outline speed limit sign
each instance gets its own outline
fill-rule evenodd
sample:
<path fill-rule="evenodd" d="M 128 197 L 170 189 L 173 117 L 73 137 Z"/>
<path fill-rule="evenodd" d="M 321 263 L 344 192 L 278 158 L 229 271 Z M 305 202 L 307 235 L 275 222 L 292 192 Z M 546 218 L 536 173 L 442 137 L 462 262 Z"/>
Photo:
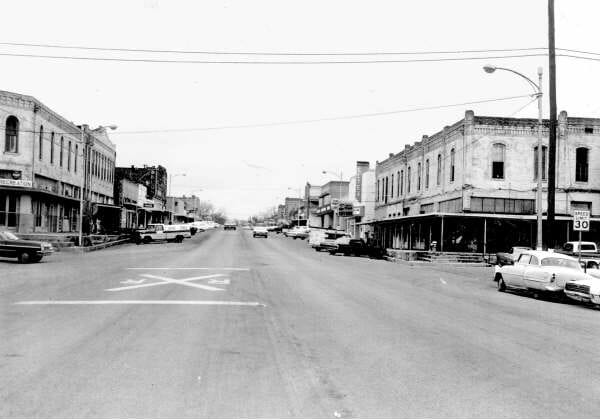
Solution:
<path fill-rule="evenodd" d="M 583 210 L 574 210 L 573 229 L 575 231 L 589 231 L 590 220 L 590 212 Z"/>

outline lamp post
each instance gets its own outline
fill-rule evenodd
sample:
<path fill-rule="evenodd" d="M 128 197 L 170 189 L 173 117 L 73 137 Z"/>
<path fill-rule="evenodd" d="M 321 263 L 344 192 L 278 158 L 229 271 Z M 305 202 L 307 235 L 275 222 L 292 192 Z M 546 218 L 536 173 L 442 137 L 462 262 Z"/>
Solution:
<path fill-rule="evenodd" d="M 343 174 L 340 170 L 339 174 L 335 172 L 324 170 L 322 171 L 323 175 L 328 173 L 339 177 L 340 184 L 338 186 L 338 205 L 336 210 L 337 218 L 337 223 L 335 227 L 336 232 L 337 232 L 340 218 L 339 215 L 339 211 L 341 200 L 341 183 L 343 180 Z"/>
<path fill-rule="evenodd" d="M 89 161 L 91 156 L 89 148 L 92 146 L 92 142 L 85 142 L 85 127 L 82 123 L 80 127 L 80 143 L 82 147 L 83 167 L 83 174 L 80 185 L 79 222 L 79 226 L 78 245 L 83 247 L 83 218 L 84 196 L 85 185 L 90 175 L 89 170 L 91 166 Z M 109 128 L 112 130 L 116 130 L 119 126 L 112 124 L 114 125 L 100 126 L 97 128 Z M 89 190 L 91 187 L 91 182 L 90 180 L 86 196 L 89 200 Z"/>
<path fill-rule="evenodd" d="M 526 80 L 534 90 L 534 96 L 537 97 L 538 103 L 538 124 L 537 159 L 537 189 L 536 202 L 537 224 L 537 235 L 536 248 L 540 251 L 543 247 L 542 229 L 543 225 L 542 200 L 542 183 L 543 169 L 542 160 L 543 156 L 542 141 L 542 129 L 543 125 L 542 116 L 542 79 L 543 71 L 542 67 L 538 67 L 537 73 L 539 78 L 538 85 L 526 76 L 514 70 L 506 68 L 487 65 L 483 67 L 485 72 L 492 73 L 498 70 L 504 70 L 515 74 Z"/>

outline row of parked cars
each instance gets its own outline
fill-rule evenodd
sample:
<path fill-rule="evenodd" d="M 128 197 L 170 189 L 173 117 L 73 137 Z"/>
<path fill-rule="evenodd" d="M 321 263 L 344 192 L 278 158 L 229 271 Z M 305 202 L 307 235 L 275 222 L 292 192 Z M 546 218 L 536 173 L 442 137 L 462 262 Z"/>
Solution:
<path fill-rule="evenodd" d="M 502 292 L 508 289 L 518 289 L 531 292 L 535 295 L 549 294 L 564 298 L 600 305 L 600 254 L 593 242 L 582 243 L 581 253 L 582 259 L 574 257 L 580 255 L 578 248 L 579 243 L 569 242 L 557 251 L 539 251 L 524 247 L 513 247 L 509 253 L 497 256 L 497 264 L 494 271 L 494 280 L 497 285 L 497 289 Z M 585 253 L 583 249 L 585 244 Z"/>
<path fill-rule="evenodd" d="M 179 224 L 166 224 L 158 223 L 148 224 L 145 228 L 136 230 L 133 234 L 133 241 L 137 244 L 156 242 L 173 242 L 182 243 L 186 238 L 190 238 L 197 233 L 212 229 L 219 227 L 217 223 L 209 221 L 196 221 L 191 223 Z"/>

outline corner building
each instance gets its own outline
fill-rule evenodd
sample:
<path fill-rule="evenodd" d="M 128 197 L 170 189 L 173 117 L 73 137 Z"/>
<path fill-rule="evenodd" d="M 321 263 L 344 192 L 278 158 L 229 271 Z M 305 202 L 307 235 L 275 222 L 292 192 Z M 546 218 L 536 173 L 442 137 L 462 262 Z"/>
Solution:
<path fill-rule="evenodd" d="M 515 245 L 535 246 L 536 235 L 537 145 L 537 119 L 527 119 L 475 116 L 473 111 L 467 111 L 463 119 L 431 136 L 423 136 L 422 140 L 376 164 L 376 203 L 374 228 L 376 241 L 385 248 L 408 250 L 432 250 L 448 252 L 497 252 Z M 584 239 L 598 241 L 600 227 L 600 119 L 569 117 L 565 111 L 559 114 L 557 130 L 556 183 L 556 238 L 559 243 L 575 238 L 572 229 L 572 212 L 578 209 L 590 210 L 592 216 L 591 231 L 584 234 Z M 542 170 L 543 192 L 542 206 L 545 215 L 547 204 L 548 121 L 544 121 Z"/>

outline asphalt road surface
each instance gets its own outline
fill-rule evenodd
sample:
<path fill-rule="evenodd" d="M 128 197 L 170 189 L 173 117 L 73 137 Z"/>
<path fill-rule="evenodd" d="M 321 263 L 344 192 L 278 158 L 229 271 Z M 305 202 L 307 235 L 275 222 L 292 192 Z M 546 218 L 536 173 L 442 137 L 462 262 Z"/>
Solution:
<path fill-rule="evenodd" d="M 305 242 L 271 234 L 268 239 L 252 238 L 251 231 L 206 231 L 181 244 L 126 245 L 82 255 L 57 253 L 37 264 L 23 265 L 0 259 L 0 417 L 126 417 L 209 417 L 213 418 L 298 417 L 598 417 L 600 413 L 600 311 L 594 308 L 496 291 L 489 268 L 453 269 L 405 265 L 354 257 L 334 256 L 313 251 Z"/>

